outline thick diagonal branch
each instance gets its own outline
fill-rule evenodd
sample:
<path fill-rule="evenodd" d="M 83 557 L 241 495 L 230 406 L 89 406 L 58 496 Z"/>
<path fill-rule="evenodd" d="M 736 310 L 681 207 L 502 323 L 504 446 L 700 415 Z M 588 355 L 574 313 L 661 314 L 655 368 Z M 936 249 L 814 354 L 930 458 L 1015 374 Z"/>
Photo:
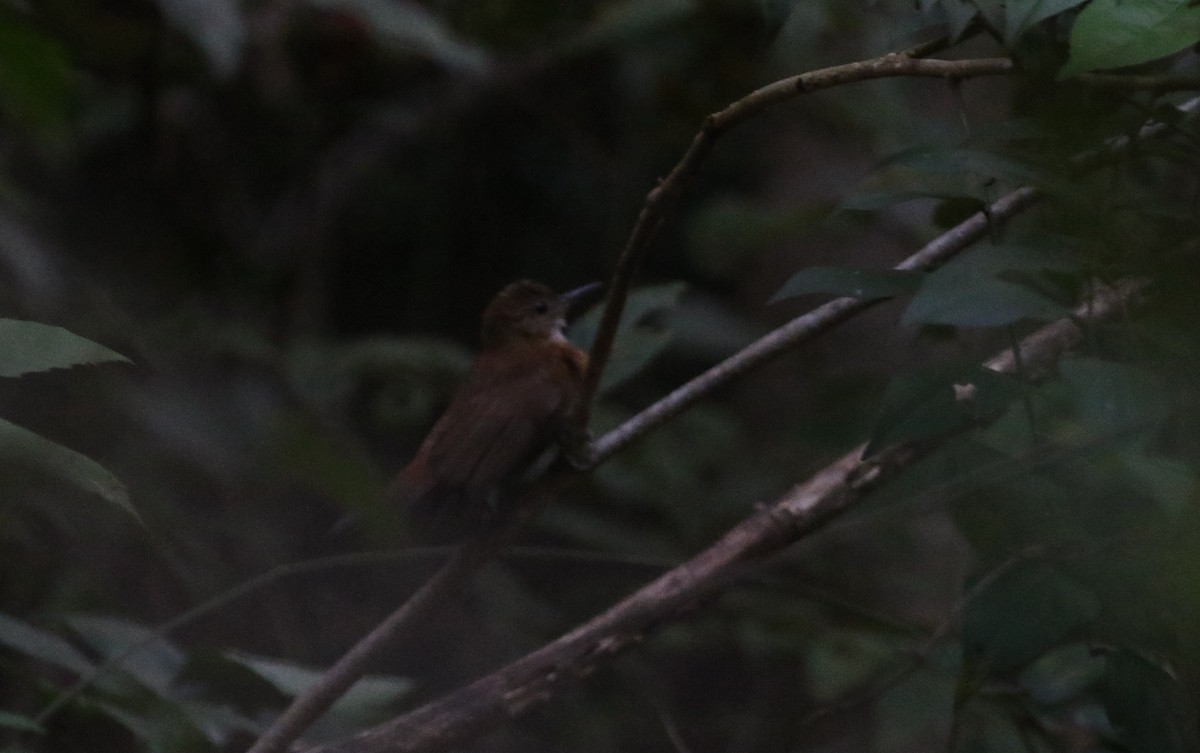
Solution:
<path fill-rule="evenodd" d="M 702 553 L 668 572 L 598 616 L 551 643 L 464 688 L 348 740 L 317 748 L 312 753 L 410 753 L 439 751 L 461 743 L 484 730 L 550 700 L 563 686 L 577 681 L 663 625 L 678 619 L 699 601 L 727 587 L 749 565 L 758 562 L 817 529 L 950 438 L 945 436 L 934 439 L 895 445 L 864 460 L 861 447 L 840 458 L 769 505 L 750 516 Z M 1124 311 L 1144 288 L 1143 281 L 1129 281 L 1103 289 L 1077 309 L 1072 317 L 1047 325 L 1022 340 L 1018 346 L 1025 373 L 1041 374 L 1084 337 L 1082 327 L 1110 318 Z M 986 367 L 1006 373 L 1016 373 L 1016 358 L 1010 349 L 985 362 Z"/>

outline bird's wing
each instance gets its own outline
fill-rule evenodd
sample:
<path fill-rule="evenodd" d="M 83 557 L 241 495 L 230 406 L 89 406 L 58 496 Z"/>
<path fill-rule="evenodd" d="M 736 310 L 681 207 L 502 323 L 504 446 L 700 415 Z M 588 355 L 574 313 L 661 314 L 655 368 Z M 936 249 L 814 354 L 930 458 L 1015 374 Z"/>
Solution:
<path fill-rule="evenodd" d="M 540 369 L 505 375 L 486 384 L 460 392 L 431 431 L 424 448 L 432 475 L 440 486 L 466 490 L 470 493 L 482 492 L 522 469 L 542 448 L 551 437 L 554 421 L 562 408 L 562 390 Z"/>

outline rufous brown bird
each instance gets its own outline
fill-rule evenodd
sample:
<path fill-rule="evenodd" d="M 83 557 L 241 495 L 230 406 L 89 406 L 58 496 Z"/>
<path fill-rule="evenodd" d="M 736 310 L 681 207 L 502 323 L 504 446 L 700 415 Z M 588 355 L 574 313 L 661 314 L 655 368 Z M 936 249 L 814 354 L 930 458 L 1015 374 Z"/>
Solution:
<path fill-rule="evenodd" d="M 571 419 L 580 406 L 587 354 L 570 343 L 563 333 L 570 304 L 599 287 L 594 283 L 559 296 L 538 282 L 522 280 L 505 287 L 487 306 L 482 317 L 482 346 L 460 387 L 411 460 L 388 487 L 388 499 L 410 516 L 444 518 L 496 507 L 500 488 L 520 475 L 554 440 L 567 447 L 580 441 Z"/>

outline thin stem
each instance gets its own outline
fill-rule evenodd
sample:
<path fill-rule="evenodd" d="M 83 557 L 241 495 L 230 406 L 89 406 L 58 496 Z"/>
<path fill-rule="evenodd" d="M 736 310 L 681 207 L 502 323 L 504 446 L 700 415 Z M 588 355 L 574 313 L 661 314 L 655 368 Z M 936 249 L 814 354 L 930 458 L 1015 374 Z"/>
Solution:
<path fill-rule="evenodd" d="M 1007 74 L 1014 71 L 1014 63 L 1006 58 L 969 59 L 952 61 L 921 58 L 914 56 L 939 47 L 930 44 L 908 52 L 892 53 L 877 58 L 817 70 L 780 80 L 759 89 L 708 116 L 681 159 L 661 182 L 648 193 L 632 231 L 619 257 L 609 284 L 605 308 L 591 351 L 584 391 L 584 413 L 578 417 L 581 425 L 585 424 L 602 374 L 611 354 L 612 347 L 633 279 L 661 224 L 676 204 L 683 188 L 712 150 L 717 139 L 730 129 L 769 108 L 801 95 L 851 83 L 890 77 L 931 77 L 953 81 L 976 77 Z"/>

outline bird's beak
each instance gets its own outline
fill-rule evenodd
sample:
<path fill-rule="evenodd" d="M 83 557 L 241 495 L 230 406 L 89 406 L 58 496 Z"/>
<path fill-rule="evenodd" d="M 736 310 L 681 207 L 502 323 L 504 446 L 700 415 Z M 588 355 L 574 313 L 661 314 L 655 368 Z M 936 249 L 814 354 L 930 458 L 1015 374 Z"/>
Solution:
<path fill-rule="evenodd" d="M 573 307 L 582 299 L 586 298 L 592 293 L 601 289 L 603 284 L 597 282 L 592 282 L 562 294 L 558 298 L 569 308 Z"/>

